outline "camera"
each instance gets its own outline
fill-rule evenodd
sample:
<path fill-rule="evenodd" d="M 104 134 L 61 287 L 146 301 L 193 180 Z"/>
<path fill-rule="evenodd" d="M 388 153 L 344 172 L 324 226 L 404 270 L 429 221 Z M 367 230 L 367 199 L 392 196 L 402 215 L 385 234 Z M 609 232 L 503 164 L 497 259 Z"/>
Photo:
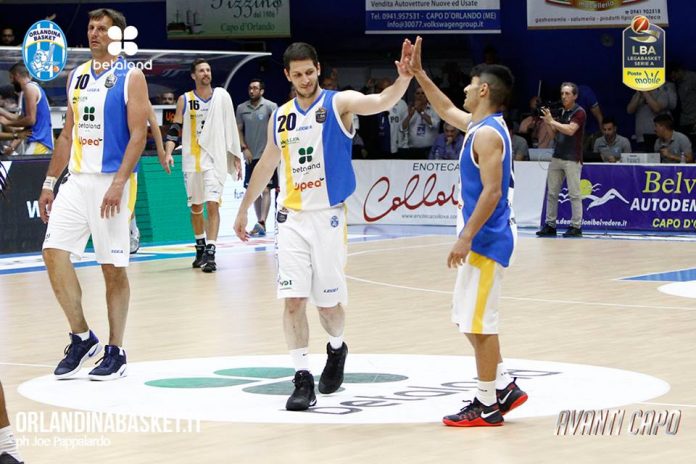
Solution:
<path fill-rule="evenodd" d="M 545 108 L 549 109 L 552 117 L 556 119 L 561 115 L 563 107 L 560 100 L 551 101 L 551 100 L 544 101 L 542 100 L 538 100 L 536 107 L 533 113 L 534 116 L 539 117 L 543 117 L 542 109 Z"/>

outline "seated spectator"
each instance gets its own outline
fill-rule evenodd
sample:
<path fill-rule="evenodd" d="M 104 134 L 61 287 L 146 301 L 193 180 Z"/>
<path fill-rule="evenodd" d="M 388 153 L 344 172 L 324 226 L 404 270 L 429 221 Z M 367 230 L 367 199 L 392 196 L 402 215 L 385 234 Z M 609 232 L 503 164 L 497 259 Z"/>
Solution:
<path fill-rule="evenodd" d="M 554 143 L 554 133 L 547 125 L 543 123 L 543 118 L 538 107 L 539 96 L 533 96 L 529 102 L 530 114 L 521 121 L 518 132 L 521 135 L 527 140 L 529 146 L 536 148 L 552 148 Z"/>
<path fill-rule="evenodd" d="M 445 122 L 442 133 L 437 136 L 429 154 L 429 159 L 434 160 L 442 159 L 449 160 L 459 159 L 464 139 L 464 135 L 455 127 Z"/>
<path fill-rule="evenodd" d="M 16 39 L 14 31 L 12 27 L 3 27 L 0 31 L 0 46 L 14 46 L 18 45 L 18 41 Z"/>
<path fill-rule="evenodd" d="M 426 159 L 435 140 L 439 132 L 439 127 L 441 119 L 429 104 L 425 93 L 421 87 L 417 87 L 414 94 L 414 102 L 410 105 L 406 117 L 402 123 L 401 130 L 408 133 L 408 150 L 407 157 L 415 159 Z"/>
<path fill-rule="evenodd" d="M 603 135 L 594 142 L 593 152 L 598 153 L 604 162 L 617 162 L 621 160 L 621 153 L 632 153 L 630 142 L 627 138 L 617 134 L 617 126 L 615 120 L 611 117 L 605 117 L 601 125 Z"/>
<path fill-rule="evenodd" d="M 163 105 L 176 105 L 176 98 L 173 92 L 164 92 L 159 96 L 158 103 L 158 104 Z"/>
<path fill-rule="evenodd" d="M 529 161 L 529 147 L 527 141 L 524 137 L 514 134 L 512 121 L 506 119 L 506 123 L 511 139 L 512 144 L 513 160 L 516 161 Z"/>
<path fill-rule="evenodd" d="M 692 146 L 688 137 L 684 134 L 673 129 L 674 125 L 672 118 L 667 113 L 654 118 L 655 130 L 657 137 L 654 146 L 654 151 L 660 153 L 662 163 L 689 163 L 693 162 Z"/>

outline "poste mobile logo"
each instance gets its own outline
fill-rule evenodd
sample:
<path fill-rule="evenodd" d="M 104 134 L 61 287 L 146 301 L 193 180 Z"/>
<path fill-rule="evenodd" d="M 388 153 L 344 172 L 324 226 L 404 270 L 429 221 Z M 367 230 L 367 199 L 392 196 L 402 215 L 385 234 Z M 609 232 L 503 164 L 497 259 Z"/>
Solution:
<path fill-rule="evenodd" d="M 67 61 L 67 42 L 65 34 L 57 24 L 48 20 L 43 20 L 35 23 L 29 28 L 25 36 L 22 47 L 22 52 L 24 64 L 33 78 L 42 81 L 49 81 L 57 77 L 64 68 Z"/>

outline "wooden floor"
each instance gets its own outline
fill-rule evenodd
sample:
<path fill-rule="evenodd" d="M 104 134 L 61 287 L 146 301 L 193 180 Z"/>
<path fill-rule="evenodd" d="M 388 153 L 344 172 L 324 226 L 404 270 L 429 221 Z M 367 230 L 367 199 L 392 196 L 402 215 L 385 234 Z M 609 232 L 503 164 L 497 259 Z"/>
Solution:
<path fill-rule="evenodd" d="M 108 463 L 189 463 L 316 462 L 339 463 L 375 462 L 396 463 L 489 462 L 570 463 L 601 462 L 691 462 L 696 435 L 696 300 L 659 293 L 657 288 L 667 282 L 623 281 L 621 277 L 695 267 L 695 242 L 582 239 L 578 240 L 522 238 L 519 243 L 516 261 L 505 276 L 501 313 L 503 356 L 511 358 L 602 366 L 648 374 L 670 383 L 669 392 L 644 404 L 621 405 L 629 412 L 638 409 L 680 409 L 683 417 L 677 435 L 635 436 L 624 432 L 617 436 L 555 436 L 557 415 L 508 420 L 503 428 L 461 429 L 442 427 L 439 418 L 460 408 L 459 397 L 450 400 L 450 410 L 432 410 L 433 423 L 373 424 L 263 424 L 264 411 L 259 409 L 260 423 L 202 422 L 200 433 L 116 433 L 108 435 L 110 446 L 64 449 L 51 446 L 22 446 L 21 453 L 27 463 L 99 462 Z M 190 257 L 133 263 L 129 270 L 132 298 L 126 341 L 130 362 L 247 355 L 278 355 L 286 353 L 282 332 L 280 304 L 275 298 L 273 254 L 269 252 L 219 254 L 219 272 L 210 276 L 190 269 Z M 450 293 L 455 274 L 444 266 L 452 239 L 442 235 L 351 243 L 348 268 L 350 296 L 346 339 L 353 354 L 472 355 L 469 345 L 449 321 Z M 45 272 L 0 275 L 0 379 L 4 385 L 11 421 L 18 413 L 63 411 L 67 409 L 32 401 L 18 393 L 19 384 L 52 372 L 66 342 L 67 324 L 53 296 Z M 102 277 L 98 267 L 79 268 L 88 320 L 97 334 L 107 334 Z M 310 311 L 311 352 L 322 353 L 326 340 L 314 311 Z M 558 389 L 556 403 L 571 390 Z"/>

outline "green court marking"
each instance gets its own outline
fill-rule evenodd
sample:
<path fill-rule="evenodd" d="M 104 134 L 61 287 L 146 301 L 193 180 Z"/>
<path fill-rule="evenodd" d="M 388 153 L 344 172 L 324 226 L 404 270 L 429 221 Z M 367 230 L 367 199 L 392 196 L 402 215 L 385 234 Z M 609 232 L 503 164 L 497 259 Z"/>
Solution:
<path fill-rule="evenodd" d="M 234 368 L 214 371 L 214 374 L 224 376 L 239 377 L 262 378 L 274 379 L 288 377 L 293 377 L 295 372 L 293 368 L 269 367 L 249 367 L 247 368 Z"/>
<path fill-rule="evenodd" d="M 397 382 L 407 380 L 407 376 L 391 374 L 377 373 L 346 373 L 344 376 L 344 383 L 380 383 Z"/>
<path fill-rule="evenodd" d="M 243 389 L 244 392 L 255 394 L 272 395 L 277 395 L 288 396 L 293 393 L 294 389 L 294 384 L 290 381 L 284 381 L 269 384 L 252 386 L 244 388 Z M 345 390 L 344 388 L 339 388 L 338 392 Z"/>
<path fill-rule="evenodd" d="M 194 389 L 207 388 L 215 388 L 235 386 L 255 382 L 251 380 L 202 377 L 194 377 L 190 378 L 173 378 L 152 380 L 145 382 L 145 385 L 154 387 L 167 388 Z"/>

